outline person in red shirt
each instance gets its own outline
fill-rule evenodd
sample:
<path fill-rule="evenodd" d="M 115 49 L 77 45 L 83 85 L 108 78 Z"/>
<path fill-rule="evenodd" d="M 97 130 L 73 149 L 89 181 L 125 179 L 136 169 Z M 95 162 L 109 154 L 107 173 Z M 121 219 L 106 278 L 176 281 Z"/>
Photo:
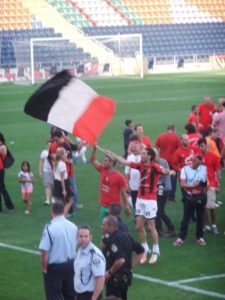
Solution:
<path fill-rule="evenodd" d="M 195 153 L 194 149 L 189 145 L 189 139 L 187 135 L 188 134 L 185 134 L 181 135 L 181 146 L 174 152 L 173 157 L 173 161 L 172 165 L 174 170 L 175 170 L 180 174 L 181 169 L 185 166 L 190 165 L 192 164 Z M 185 192 L 184 188 L 181 187 L 182 199 L 183 206 L 185 207 Z M 195 220 L 195 214 L 193 210 L 192 219 L 194 222 Z"/>
<path fill-rule="evenodd" d="M 214 103 L 212 103 L 212 101 L 211 97 L 207 96 L 204 97 L 204 102 L 199 105 L 199 131 L 203 137 L 207 136 L 208 134 L 208 129 L 210 125 L 211 127 L 213 112 L 215 111 L 215 107 L 216 107 Z"/>
<path fill-rule="evenodd" d="M 135 131 L 139 137 L 141 142 L 147 147 L 145 148 L 150 148 L 151 146 L 151 141 L 149 137 L 145 135 L 143 135 L 144 131 L 144 128 L 142 124 L 138 124 L 136 125 L 135 125 L 134 129 Z"/>
<path fill-rule="evenodd" d="M 160 157 L 165 159 L 168 163 L 170 167 L 171 170 L 172 168 L 172 160 L 173 154 L 180 145 L 180 139 L 178 135 L 176 133 L 176 129 L 175 125 L 170 125 L 167 127 L 167 131 L 159 135 L 158 136 L 155 142 L 155 146 L 160 153 Z M 177 180 L 177 176 L 171 176 L 171 181 L 172 189 L 168 194 L 168 200 L 174 202 L 175 200 L 176 188 Z"/>
<path fill-rule="evenodd" d="M 126 186 L 127 186 L 125 177 L 118 171 L 114 167 L 116 161 L 114 157 L 110 155 L 106 155 L 102 164 L 96 160 L 96 147 L 93 147 L 91 158 L 91 162 L 100 174 L 100 197 L 99 202 L 101 207 L 100 214 L 100 224 L 103 220 L 108 215 L 108 211 L 109 207 L 113 204 L 119 204 L 120 208 L 124 205 L 125 209 L 125 213 L 129 216 L 131 214 L 131 210 L 130 210 L 126 193 Z M 122 202 L 120 201 L 122 197 Z"/>
<path fill-rule="evenodd" d="M 192 108 L 192 110 L 188 117 L 187 123 L 189 124 L 193 124 L 195 127 L 197 132 L 199 129 L 199 119 L 198 121 L 199 107 L 197 105 L 193 105 Z"/>
<path fill-rule="evenodd" d="M 221 180 L 220 169 L 221 167 L 219 158 L 211 151 L 210 151 L 209 147 L 205 138 L 203 138 L 198 141 L 198 145 L 200 150 L 200 152 L 199 152 L 203 159 L 203 163 L 207 168 L 208 185 L 207 196 L 207 201 L 205 213 L 205 231 L 211 231 L 215 234 L 219 233 L 217 228 L 216 221 L 216 195 L 220 190 L 220 178 Z M 211 221 L 211 228 L 209 225 L 209 220 L 208 213 L 210 213 Z"/>
<path fill-rule="evenodd" d="M 196 132 L 196 129 L 194 125 L 192 124 L 186 124 L 185 127 L 185 131 L 188 137 L 189 141 L 189 145 L 193 148 L 198 148 L 198 143 L 197 145 L 198 140 L 203 136 L 201 134 Z"/>
<path fill-rule="evenodd" d="M 140 171 L 140 182 L 136 204 L 135 208 L 136 222 L 136 229 L 139 235 L 140 240 L 142 245 L 145 250 L 145 254 L 141 260 L 141 263 L 145 263 L 147 259 L 148 253 L 150 253 L 149 247 L 147 242 L 147 238 L 145 230 L 145 224 L 147 221 L 147 227 L 152 237 L 153 243 L 153 249 L 152 254 L 149 261 L 150 264 L 155 264 L 160 254 L 159 249 L 158 238 L 158 234 L 155 225 L 155 220 L 157 212 L 157 185 L 159 176 L 163 174 L 168 175 L 172 175 L 176 173 L 164 168 L 158 164 L 154 161 L 155 157 L 155 152 L 152 148 L 147 148 L 142 150 L 141 157 L 141 162 L 129 162 L 122 157 L 115 154 L 107 150 L 104 152 L 114 157 L 120 163 L 131 167 Z"/>
<path fill-rule="evenodd" d="M 187 135 L 188 134 L 182 134 L 181 137 L 181 144 L 179 148 L 174 152 L 172 160 L 172 167 L 175 171 L 180 172 L 180 171 L 185 165 L 189 165 L 192 163 L 194 155 L 194 150 L 189 144 L 189 139 Z"/>

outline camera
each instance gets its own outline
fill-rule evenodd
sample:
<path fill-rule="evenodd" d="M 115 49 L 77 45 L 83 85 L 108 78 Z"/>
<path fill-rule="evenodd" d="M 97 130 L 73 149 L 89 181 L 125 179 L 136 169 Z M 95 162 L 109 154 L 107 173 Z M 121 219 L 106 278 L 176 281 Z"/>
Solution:
<path fill-rule="evenodd" d="M 204 181 L 200 180 L 199 185 L 199 187 L 203 188 L 207 187 L 207 181 Z"/>
<path fill-rule="evenodd" d="M 163 196 L 164 192 L 164 190 L 163 185 L 159 184 L 158 187 L 158 196 Z"/>

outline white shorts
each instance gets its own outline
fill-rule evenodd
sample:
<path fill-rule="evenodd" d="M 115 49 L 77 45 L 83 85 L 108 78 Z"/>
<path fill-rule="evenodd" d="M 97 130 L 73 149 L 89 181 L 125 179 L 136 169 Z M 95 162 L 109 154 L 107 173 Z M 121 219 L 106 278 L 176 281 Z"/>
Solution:
<path fill-rule="evenodd" d="M 209 188 L 207 191 L 207 201 L 206 208 L 209 209 L 214 209 L 216 208 L 215 203 L 216 205 L 216 192 L 215 188 Z"/>
<path fill-rule="evenodd" d="M 156 218 L 158 208 L 157 207 L 157 201 L 155 200 L 147 200 L 139 198 L 137 198 L 135 209 L 135 216 L 142 216 L 146 219 L 152 219 Z"/>

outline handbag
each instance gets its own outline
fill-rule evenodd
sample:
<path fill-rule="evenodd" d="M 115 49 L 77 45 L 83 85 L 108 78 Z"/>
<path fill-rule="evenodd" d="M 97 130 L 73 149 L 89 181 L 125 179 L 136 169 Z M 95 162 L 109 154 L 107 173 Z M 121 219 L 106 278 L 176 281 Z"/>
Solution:
<path fill-rule="evenodd" d="M 5 160 L 4 161 L 4 168 L 9 168 L 14 164 L 15 160 L 14 156 L 12 154 L 7 147 L 7 155 Z"/>
<path fill-rule="evenodd" d="M 207 195 L 204 193 L 195 195 L 191 194 L 187 194 L 187 199 L 191 205 L 191 206 L 196 207 L 198 205 L 203 205 L 201 204 L 205 205 L 207 200 Z"/>

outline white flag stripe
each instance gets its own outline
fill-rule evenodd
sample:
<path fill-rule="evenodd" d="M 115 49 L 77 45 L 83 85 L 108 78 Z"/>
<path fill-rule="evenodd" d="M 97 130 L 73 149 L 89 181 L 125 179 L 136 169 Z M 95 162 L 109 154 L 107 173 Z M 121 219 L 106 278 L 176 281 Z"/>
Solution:
<path fill-rule="evenodd" d="M 91 102 L 93 98 L 97 97 L 97 93 L 90 87 L 80 80 L 73 78 L 67 86 L 63 87 L 59 94 L 59 96 L 57 100 L 51 108 L 49 113 L 47 122 L 65 130 L 72 133 L 74 125 L 87 108 Z"/>

